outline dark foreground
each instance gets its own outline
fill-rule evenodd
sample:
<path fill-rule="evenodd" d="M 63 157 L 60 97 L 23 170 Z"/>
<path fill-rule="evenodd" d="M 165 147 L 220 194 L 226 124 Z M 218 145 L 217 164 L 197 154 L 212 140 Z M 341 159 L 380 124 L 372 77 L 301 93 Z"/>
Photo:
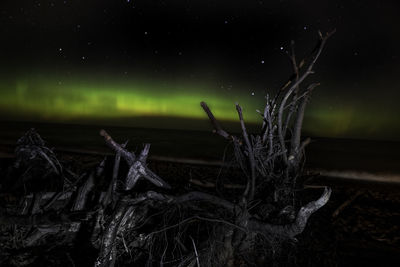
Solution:
<path fill-rule="evenodd" d="M 399 159 L 396 153 L 398 143 L 340 140 L 324 140 L 320 139 L 309 147 L 307 170 L 310 175 L 304 181 L 305 187 L 298 190 L 299 198 L 305 203 L 317 198 L 321 193 L 321 187 L 327 185 L 334 189 L 329 203 L 311 217 L 304 232 L 297 238 L 297 242 L 286 244 L 279 262 L 285 266 L 399 266 L 400 259 L 400 185 L 397 181 L 387 182 L 369 182 L 360 180 L 318 176 L 311 175 L 312 169 L 352 170 L 360 172 L 397 174 L 400 168 Z M 131 149 L 144 142 L 152 142 L 150 168 L 167 181 L 182 189 L 189 188 L 214 191 L 215 179 L 221 175 L 221 167 L 217 166 L 222 157 L 226 144 L 210 133 L 135 129 L 135 133 L 127 136 L 131 139 Z M 96 127 L 71 126 L 55 127 L 47 125 L 39 125 L 38 131 L 50 146 L 55 146 L 58 158 L 77 173 L 90 169 L 97 165 L 109 151 L 103 144 Z M 96 253 L 78 243 L 73 246 L 51 246 L 51 239 L 48 244 L 41 245 L 38 251 L 19 251 L 20 255 L 13 255 L 14 259 L 1 259 L 2 266 L 22 266 L 15 264 L 17 258 L 33 254 L 35 258 L 32 263 L 24 266 L 85 266 L 96 257 Z M 2 129 L 2 142 L 0 166 L 0 173 L 4 173 L 13 161 L 13 142 L 28 129 L 19 124 Z M 0 250 L 11 249 L 3 245 L 12 238 L 24 238 L 6 235 L 11 229 L 3 230 L 0 236 Z M 16 201 L 11 192 L 3 193 L 0 197 L 1 205 L 9 205 Z M 109 129 L 121 143 L 128 130 L 121 128 Z M 199 164 L 189 164 L 187 159 L 195 158 Z"/>
<path fill-rule="evenodd" d="M 400 259 L 400 208 L 400 185 L 354 182 L 350 182 L 343 180 L 325 179 L 317 177 L 308 181 L 303 189 L 298 192 L 300 197 L 305 203 L 319 197 L 321 190 L 320 185 L 329 185 L 333 190 L 331 198 L 328 204 L 311 217 L 305 230 L 297 239 L 297 243 L 286 244 L 283 254 L 279 260 L 282 266 L 398 266 Z M 215 178 L 221 172 L 219 167 L 152 161 L 149 166 L 167 181 L 172 181 L 183 188 L 202 189 L 207 188 L 212 191 Z M 89 251 L 76 242 L 75 247 L 67 246 L 53 246 L 49 243 L 41 246 L 38 251 L 20 251 L 21 255 L 32 253 L 36 257 L 33 263 L 24 266 L 85 266 L 94 260 L 97 255 L 95 251 Z M 102 157 L 67 154 L 62 154 L 62 160 L 80 160 L 75 168 L 86 168 L 100 161 Z M 15 201 L 10 194 L 2 194 L 0 200 L 3 205 Z M 4 266 L 23 266 L 13 264 L 13 262 L 3 258 L 1 261 Z M 1 164 L 2 170 L 10 163 L 10 159 L 6 160 L 2 159 Z M 3 234 L 0 239 L 10 239 L 3 230 Z M 1 247 L 4 240 L 0 244 L 0 250 L 9 248 Z"/>
<path fill-rule="evenodd" d="M 400 260 L 400 184 L 375 183 L 318 177 L 309 178 L 305 183 L 304 189 L 298 191 L 299 197 L 305 203 L 316 199 L 321 193 L 323 184 L 331 187 L 333 191 L 329 203 L 313 215 L 309 221 L 305 231 L 297 238 L 298 243 L 289 244 L 286 248 L 290 252 L 281 259 L 282 266 L 399 266 Z M 165 179 L 173 179 L 177 177 L 184 182 L 181 186 L 197 188 L 212 185 L 221 168 L 195 165 L 158 162 L 153 162 L 154 170 L 164 174 Z M 196 179 L 200 179 L 203 184 L 196 183 Z M 191 174 L 189 180 L 187 173 Z"/>

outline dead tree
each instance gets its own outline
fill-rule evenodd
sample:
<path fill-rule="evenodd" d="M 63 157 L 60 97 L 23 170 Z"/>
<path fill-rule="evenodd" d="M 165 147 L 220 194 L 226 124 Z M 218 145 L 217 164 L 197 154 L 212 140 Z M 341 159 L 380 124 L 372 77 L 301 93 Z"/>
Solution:
<path fill-rule="evenodd" d="M 277 237 L 281 240 L 293 238 L 303 231 L 308 219 L 311 214 L 327 203 L 332 191 L 327 187 L 319 199 L 300 208 L 296 215 L 295 199 L 296 201 L 295 191 L 296 181 L 302 174 L 304 148 L 309 143 L 309 139 L 301 140 L 301 133 L 305 109 L 313 89 L 320 84 L 313 83 L 305 87 L 301 86 L 302 82 L 313 72 L 313 68 L 321 53 L 328 39 L 335 31 L 324 34 L 319 33 L 319 40 L 309 60 L 303 60 L 298 63 L 295 55 L 294 42 L 291 43 L 291 50 L 288 54 L 292 64 L 294 73 L 290 79 L 273 98 L 266 96 L 266 104 L 263 112 L 258 111 L 262 117 L 263 121 L 261 132 L 257 135 L 250 135 L 246 130 L 241 105 L 235 104 L 243 134 L 239 137 L 231 134 L 224 130 L 204 101 L 200 104 L 207 114 L 213 126 L 215 133 L 229 140 L 233 143 L 236 161 L 245 175 L 245 188 L 237 202 L 235 209 L 236 214 L 235 224 L 247 230 L 233 229 L 232 236 L 236 236 L 236 240 L 232 240 L 225 250 L 230 252 L 229 257 L 249 249 L 249 244 L 253 243 L 254 233 Z M 270 211 L 266 214 L 253 212 L 249 209 L 258 202 L 258 206 L 268 205 Z M 278 225 L 272 225 L 266 221 L 273 221 Z M 232 235 L 228 230 L 225 234 Z M 225 235 L 225 240 L 230 239 Z M 227 259 L 222 263 L 227 263 Z"/>
<path fill-rule="evenodd" d="M 319 199 L 302 206 L 298 205 L 295 194 L 297 181 L 302 174 L 304 148 L 310 139 L 301 140 L 301 131 L 306 105 L 312 91 L 318 84 L 301 87 L 302 82 L 313 72 L 313 68 L 332 32 L 319 36 L 319 41 L 310 58 L 297 63 L 293 44 L 289 55 L 295 72 L 286 85 L 281 88 L 273 98 L 267 96 L 264 111 L 260 112 L 263 121 L 261 131 L 257 136 L 247 132 L 241 106 L 236 104 L 242 134 L 238 137 L 224 130 L 205 102 L 201 103 L 217 134 L 232 142 L 234 149 L 235 163 L 241 170 L 243 185 L 235 187 L 225 187 L 233 193 L 229 198 L 215 192 L 195 191 L 173 192 L 170 185 L 150 169 L 147 163 L 150 145 L 146 143 L 139 156 L 127 150 L 126 144 L 118 144 L 104 129 L 100 133 L 108 146 L 116 153 L 112 175 L 106 175 L 104 161 L 94 170 L 86 174 L 76 175 L 61 166 L 54 154 L 44 146 L 43 140 L 33 131 L 29 132 L 19 142 L 16 165 L 29 163 L 31 159 L 41 159 L 33 162 L 34 166 L 55 174 L 63 181 L 62 189 L 55 192 L 31 192 L 24 195 L 20 204 L 13 208 L 0 208 L 0 230 L 9 226 L 18 226 L 27 238 L 19 245 L 24 248 L 31 248 L 44 241 L 47 236 L 58 236 L 63 244 L 65 237 L 75 239 L 86 228 L 89 244 L 99 251 L 93 266 L 114 266 L 120 256 L 129 253 L 131 263 L 150 266 L 236 266 L 246 261 L 247 255 L 268 258 L 273 261 L 281 244 L 296 237 L 303 232 L 311 215 L 327 203 L 332 190 L 326 187 Z M 270 255 L 266 257 L 253 252 L 260 243 L 270 245 Z M 141 179 L 154 187 L 150 190 L 140 190 L 137 185 Z M 128 169 L 127 173 L 120 174 L 121 157 Z M 2 258 L 7 255 L 0 251 Z"/>

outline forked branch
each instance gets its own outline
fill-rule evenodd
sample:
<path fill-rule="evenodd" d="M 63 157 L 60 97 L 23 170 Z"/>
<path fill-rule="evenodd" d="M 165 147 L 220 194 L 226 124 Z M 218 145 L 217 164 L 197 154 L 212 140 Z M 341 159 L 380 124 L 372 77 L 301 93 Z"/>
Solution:
<path fill-rule="evenodd" d="M 335 31 L 335 29 L 324 36 L 320 32 L 320 40 L 316 48 L 317 52 L 308 66 L 305 72 L 299 77 L 295 83 L 293 83 L 284 96 L 280 104 L 278 114 L 278 132 L 279 140 L 282 150 L 287 152 L 285 141 L 284 131 L 282 123 L 283 121 L 284 110 L 286 106 L 286 102 L 287 102 L 291 95 L 296 89 L 309 75 L 313 73 L 313 69 L 314 65 L 318 59 L 328 39 Z M 283 159 L 286 165 L 288 162 L 287 153 L 283 153 Z"/>

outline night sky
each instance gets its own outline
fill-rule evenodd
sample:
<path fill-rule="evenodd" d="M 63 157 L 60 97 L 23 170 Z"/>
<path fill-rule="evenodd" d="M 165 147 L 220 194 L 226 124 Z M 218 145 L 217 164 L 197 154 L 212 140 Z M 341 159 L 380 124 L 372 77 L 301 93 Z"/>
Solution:
<path fill-rule="evenodd" d="M 245 118 L 250 123 L 262 122 L 255 110 L 263 108 L 264 96 L 276 92 L 291 75 L 291 65 L 285 51 L 290 49 L 290 40 L 295 40 L 298 57 L 308 56 L 318 39 L 317 30 L 324 32 L 336 29 L 315 67 L 316 73 L 304 83 L 321 82 L 321 86 L 314 92 L 305 118 L 305 132 L 315 136 L 400 140 L 400 88 L 398 80 L 400 73 L 400 22 L 398 1 L 353 1 L 349 0 L 335 1 L 255 1 L 251 0 L 233 1 L 213 1 L 97 0 L 81 0 L 25 1 L 1 0 L 0 8 L 0 120 L 36 121 L 108 124 L 147 127 L 202 129 L 209 125 L 196 122 L 207 119 L 199 104 L 203 100 L 208 103 L 217 117 L 223 120 L 236 120 L 234 103 L 238 102 L 243 106 Z"/>

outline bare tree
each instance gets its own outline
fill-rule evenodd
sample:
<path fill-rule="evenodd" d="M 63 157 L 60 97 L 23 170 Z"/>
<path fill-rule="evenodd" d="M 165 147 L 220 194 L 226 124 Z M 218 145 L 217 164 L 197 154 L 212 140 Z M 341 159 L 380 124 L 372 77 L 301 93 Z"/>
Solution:
<path fill-rule="evenodd" d="M 323 35 L 319 31 L 319 40 L 309 60 L 304 59 L 298 64 L 296 59 L 293 40 L 291 44 L 291 50 L 288 54 L 292 64 L 294 73 L 287 83 L 281 88 L 274 98 L 266 97 L 266 104 L 263 112 L 258 111 L 262 117 L 263 121 L 261 132 L 257 135 L 250 135 L 246 130 L 241 105 L 235 104 L 243 134 L 239 137 L 231 134 L 224 130 L 204 101 L 200 104 L 207 114 L 214 128 L 214 132 L 233 143 L 236 161 L 244 173 L 246 182 L 245 188 L 233 209 L 235 213 L 235 224 L 246 230 L 234 228 L 232 236 L 236 236 L 236 240 L 232 240 L 227 246 L 226 250 L 230 252 L 227 260 L 236 254 L 240 254 L 249 249 L 249 244 L 254 243 L 255 234 L 278 238 L 280 240 L 291 239 L 302 232 L 310 215 L 328 202 L 332 189 L 326 188 L 319 199 L 300 208 L 295 215 L 295 189 L 297 178 L 302 175 L 304 147 L 309 143 L 310 139 L 301 140 L 301 133 L 305 109 L 312 91 L 319 83 L 313 83 L 303 88 L 301 84 L 313 72 L 313 68 L 321 53 L 328 39 L 335 31 Z M 258 200 L 257 206 L 268 205 L 270 210 L 267 216 L 255 213 L 250 210 Z M 274 214 L 278 214 L 278 218 L 270 218 Z M 228 229 L 225 234 L 232 235 Z M 275 221 L 276 225 L 266 222 Z M 225 235 L 225 240 L 229 239 Z"/>
<path fill-rule="evenodd" d="M 293 41 L 291 50 L 288 54 L 295 73 L 273 98 L 267 95 L 264 111 L 260 113 L 263 122 L 260 133 L 256 135 L 248 133 L 240 104 L 236 104 L 241 130 L 241 137 L 231 134 L 224 130 L 206 103 L 200 103 L 213 125 L 215 133 L 232 142 L 236 165 L 241 171 L 243 186 L 223 188 L 231 193 L 229 197 L 215 192 L 197 191 L 171 192 L 171 185 L 148 168 L 147 159 L 151 145 L 145 144 L 139 156 L 127 150 L 126 143 L 119 144 L 104 130 L 99 131 L 107 145 L 116 152 L 112 174 L 108 180 L 104 175 L 104 160 L 94 171 L 79 176 L 64 168 L 51 151 L 34 131 L 28 132 L 22 139 L 16 165 L 24 162 L 27 154 L 30 159 L 40 158 L 48 172 L 55 173 L 63 182 L 63 189 L 58 192 L 37 192 L 25 194 L 17 209 L 0 208 L 0 227 L 11 225 L 30 228 L 25 239 L 19 246 L 31 248 L 42 242 L 48 235 L 77 238 L 86 229 L 90 245 L 98 251 L 94 266 L 114 266 L 120 256 L 129 253 L 131 263 L 146 262 L 147 266 L 236 266 L 245 262 L 252 254 L 264 261 L 275 261 L 280 245 L 302 233 L 310 216 L 328 202 L 331 192 L 326 186 L 319 199 L 299 207 L 295 192 L 297 181 L 302 174 L 304 148 L 309 143 L 309 139 L 301 140 L 301 132 L 305 108 L 312 91 L 318 84 L 314 83 L 305 87 L 300 86 L 311 73 L 328 39 L 334 32 L 324 34 L 319 33 L 319 41 L 310 58 L 297 63 Z M 139 190 L 138 180 L 144 180 L 153 186 L 152 190 Z M 129 170 L 123 176 L 120 172 L 121 157 Z M 257 246 L 269 246 L 268 251 L 257 253 Z M 27 170 L 20 178 L 26 177 Z"/>

